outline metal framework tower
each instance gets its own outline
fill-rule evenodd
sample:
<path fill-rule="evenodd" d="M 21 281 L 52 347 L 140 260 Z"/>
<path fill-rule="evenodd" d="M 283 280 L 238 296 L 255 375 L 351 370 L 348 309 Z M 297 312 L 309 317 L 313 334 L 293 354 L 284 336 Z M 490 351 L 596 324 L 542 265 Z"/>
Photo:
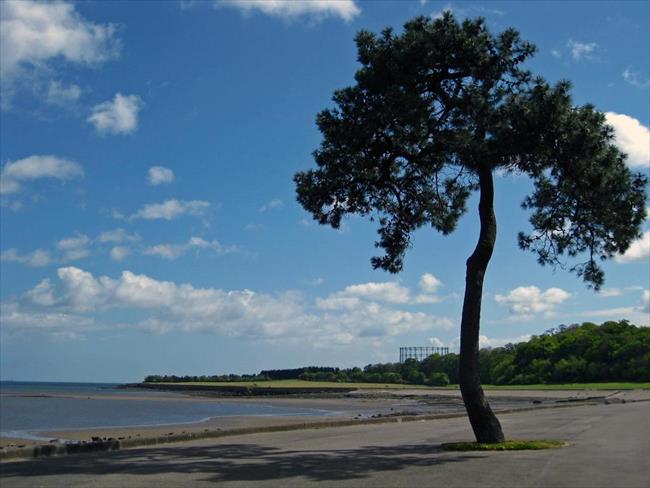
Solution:
<path fill-rule="evenodd" d="M 449 353 L 449 347 L 400 347 L 399 351 L 400 355 L 399 363 L 401 363 L 408 359 L 415 359 L 420 361 L 434 354 L 445 355 Z"/>

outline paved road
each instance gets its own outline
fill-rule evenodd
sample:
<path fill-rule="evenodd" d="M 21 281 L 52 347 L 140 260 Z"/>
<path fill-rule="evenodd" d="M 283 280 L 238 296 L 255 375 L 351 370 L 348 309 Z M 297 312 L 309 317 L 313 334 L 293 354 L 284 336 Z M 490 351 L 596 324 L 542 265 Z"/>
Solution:
<path fill-rule="evenodd" d="M 436 446 L 445 441 L 472 439 L 466 419 L 455 419 L 259 434 L 135 449 L 91 455 L 0 464 L 1 487 L 74 486 L 112 487 L 164 486 L 285 487 L 297 486 L 374 487 L 392 486 L 509 488 L 518 487 L 624 488 L 650 486 L 650 402 L 575 407 L 516 413 L 501 416 L 507 438 L 554 438 L 569 441 L 570 447 L 543 451 L 453 453 L 440 451 Z"/>

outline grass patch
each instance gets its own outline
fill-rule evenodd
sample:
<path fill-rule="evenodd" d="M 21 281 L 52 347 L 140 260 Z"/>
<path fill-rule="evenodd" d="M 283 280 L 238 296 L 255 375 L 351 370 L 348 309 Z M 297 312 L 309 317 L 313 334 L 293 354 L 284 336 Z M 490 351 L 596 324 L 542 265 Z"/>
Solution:
<path fill-rule="evenodd" d="M 533 450 L 539 450 L 563 447 L 567 445 L 565 441 L 551 440 L 510 440 L 502 443 L 489 443 L 467 442 L 462 442 L 446 443 L 442 444 L 443 450 L 452 451 L 500 451 Z"/>
<path fill-rule="evenodd" d="M 152 383 L 162 385 L 191 385 L 225 387 L 278 388 L 336 388 L 375 389 L 392 389 L 396 390 L 411 389 L 423 389 L 427 390 L 444 389 L 458 390 L 458 385 L 450 385 L 446 387 L 432 387 L 421 385 L 399 384 L 336 382 L 293 380 L 270 380 L 268 381 L 240 382 L 198 382 Z M 650 389 L 650 382 L 635 383 L 631 382 L 608 382 L 606 383 L 585 383 L 551 384 L 515 385 L 483 385 L 484 390 L 617 390 Z"/>
<path fill-rule="evenodd" d="M 269 381 L 221 382 L 182 382 L 170 383 L 164 382 L 150 383 L 154 385 L 190 385 L 224 387 L 274 388 L 344 388 L 367 389 L 431 389 L 431 387 L 421 385 L 399 384 L 367 383 L 339 382 L 313 381 L 295 380 L 267 380 Z"/>

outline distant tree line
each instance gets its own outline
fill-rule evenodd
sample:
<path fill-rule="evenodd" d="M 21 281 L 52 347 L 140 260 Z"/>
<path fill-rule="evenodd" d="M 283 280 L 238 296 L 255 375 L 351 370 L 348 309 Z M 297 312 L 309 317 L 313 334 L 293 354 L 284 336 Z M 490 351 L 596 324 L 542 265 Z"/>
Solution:
<path fill-rule="evenodd" d="M 223 375 L 207 375 L 195 376 L 187 375 L 183 376 L 171 375 L 152 375 L 146 376 L 144 382 L 150 383 L 165 382 L 172 382 L 176 383 L 183 382 L 231 382 L 254 381 L 264 381 L 272 379 L 263 375 L 255 375 L 245 374 L 241 375 L 233 374 L 225 374 Z"/>
<path fill-rule="evenodd" d="M 601 325 L 590 323 L 563 325 L 532 338 L 528 341 L 494 348 L 484 348 L 479 351 L 481 383 L 502 385 L 513 384 L 568 383 L 615 381 L 650 381 L 650 328 L 635 326 L 624 320 L 606 322 Z M 293 369 L 265 370 L 256 375 L 179 376 L 159 375 L 146 376 L 145 382 L 200 382 L 257 381 L 291 379 L 300 379 L 310 381 L 357 382 L 396 384 L 400 383 L 437 386 L 458 383 L 459 355 L 451 353 L 443 356 L 435 354 L 421 361 L 409 359 L 402 363 L 369 364 L 362 369 L 358 367 L 346 369 L 313 366 Z"/>
<path fill-rule="evenodd" d="M 273 380 L 298 379 L 305 379 L 300 377 L 304 374 L 321 374 L 325 375 L 332 374 L 336 375 L 340 372 L 340 368 L 330 367 L 322 367 L 311 366 L 307 367 L 303 367 L 294 369 L 268 370 L 264 370 L 259 373 Z M 317 380 L 320 381 L 329 381 L 327 380 Z"/>

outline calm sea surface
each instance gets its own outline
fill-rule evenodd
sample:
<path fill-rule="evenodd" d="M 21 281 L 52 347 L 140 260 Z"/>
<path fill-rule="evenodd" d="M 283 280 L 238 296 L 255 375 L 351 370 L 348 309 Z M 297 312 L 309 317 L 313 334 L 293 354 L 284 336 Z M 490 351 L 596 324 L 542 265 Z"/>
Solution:
<path fill-rule="evenodd" d="M 100 427 L 148 426 L 199 422 L 214 417 L 242 415 L 258 416 L 323 415 L 334 412 L 304 408 L 279 407 L 268 405 L 237 403 L 221 403 L 217 400 L 197 402 L 183 400 L 184 396 L 179 394 L 146 390 L 127 390 L 117 389 L 118 384 L 80 383 L 0 382 L 0 437 L 40 438 L 38 433 L 43 431 L 81 429 Z"/>

